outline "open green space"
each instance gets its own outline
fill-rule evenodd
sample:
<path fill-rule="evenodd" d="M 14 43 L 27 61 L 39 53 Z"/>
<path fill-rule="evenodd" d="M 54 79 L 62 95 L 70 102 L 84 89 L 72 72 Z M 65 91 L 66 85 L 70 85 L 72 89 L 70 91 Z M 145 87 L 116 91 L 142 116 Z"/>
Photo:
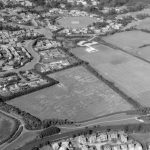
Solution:
<path fill-rule="evenodd" d="M 115 92 L 103 82 L 98 79 L 84 68 L 80 66 L 53 74 L 49 75 L 52 77 L 59 80 L 60 84 L 54 86 L 28 95 L 29 96 L 22 96 L 22 98 L 17 98 L 10 101 L 8 103 L 28 112 L 42 119 L 54 118 L 67 119 L 76 121 L 80 121 L 89 119 L 98 116 L 115 112 L 129 110 L 134 108 L 124 100 L 120 95 Z"/>
<path fill-rule="evenodd" d="M 15 149 L 23 146 L 27 143 L 35 139 L 37 135 L 37 133 L 33 132 L 27 132 L 23 134 L 18 138 L 18 139 L 10 144 L 8 144 L 10 145 L 3 149 L 6 150 L 14 150 Z"/>
<path fill-rule="evenodd" d="M 126 32 L 116 33 L 116 34 L 108 36 L 103 38 L 105 41 L 118 47 L 128 52 L 144 59 L 150 61 L 150 56 L 149 47 L 148 47 L 150 44 L 150 34 L 145 32 L 139 31 L 128 31 Z"/>
<path fill-rule="evenodd" d="M 142 29 L 150 31 L 150 18 L 145 18 L 147 19 L 141 20 L 141 22 L 135 27 L 138 29 Z"/>
<path fill-rule="evenodd" d="M 78 17 L 74 17 L 68 16 L 70 17 L 64 17 L 58 20 L 58 22 L 62 27 L 72 29 L 77 29 L 86 27 L 94 22 L 96 22 L 96 18 L 88 17 L 90 16 Z"/>
<path fill-rule="evenodd" d="M 94 68 L 102 75 L 108 80 L 112 82 L 120 89 L 125 93 L 134 99 L 139 103 L 144 106 L 150 106 L 150 100 L 149 102 L 150 94 L 149 95 L 150 87 L 150 64 L 137 58 L 119 50 L 115 50 L 106 46 L 102 45 L 98 45 L 93 47 L 98 50 L 96 52 L 90 53 L 86 51 L 86 48 L 77 48 L 72 50 L 73 53 L 82 59 L 89 62 L 92 67 Z"/>
<path fill-rule="evenodd" d="M 15 133 L 18 128 L 16 124 L 15 120 L 13 120 L 13 119 L 9 117 L 4 115 L 5 114 L 0 113 L 0 143 L 2 143 L 6 141 L 8 140 L 6 139 L 8 139 Z"/>
<path fill-rule="evenodd" d="M 103 38 L 106 42 L 110 43 L 119 47 L 129 52 L 136 52 L 137 48 L 139 48 L 141 46 L 148 44 L 150 44 L 150 34 L 148 33 L 147 33 L 140 31 L 126 31 L 128 32 L 123 32 L 117 33 L 113 35 L 107 36 Z"/>

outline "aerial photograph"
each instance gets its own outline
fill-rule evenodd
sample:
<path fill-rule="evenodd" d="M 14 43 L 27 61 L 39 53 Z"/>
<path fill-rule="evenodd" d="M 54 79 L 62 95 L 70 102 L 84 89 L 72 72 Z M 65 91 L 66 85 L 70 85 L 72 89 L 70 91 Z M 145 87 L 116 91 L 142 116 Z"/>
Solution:
<path fill-rule="evenodd" d="M 0 150 L 150 150 L 150 0 L 0 0 Z"/>

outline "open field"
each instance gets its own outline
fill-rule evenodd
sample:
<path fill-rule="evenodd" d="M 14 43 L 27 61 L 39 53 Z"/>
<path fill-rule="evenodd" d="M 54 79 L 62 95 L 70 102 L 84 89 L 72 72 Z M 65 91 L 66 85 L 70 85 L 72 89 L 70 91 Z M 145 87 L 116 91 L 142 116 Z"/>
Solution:
<path fill-rule="evenodd" d="M 103 40 L 105 40 L 107 42 L 117 46 L 129 52 L 136 52 L 136 49 L 140 47 L 141 46 L 148 44 L 150 44 L 150 34 L 148 33 L 147 33 L 140 31 L 128 31 L 124 32 L 116 33 L 116 34 L 104 37 Z"/>
<path fill-rule="evenodd" d="M 98 51 L 92 53 L 88 53 L 85 48 L 77 48 L 72 50 L 73 53 L 82 59 L 89 62 L 96 70 L 108 80 L 114 82 L 117 87 L 118 87 L 127 94 L 131 97 L 133 98 L 139 103 L 144 106 L 150 106 L 150 102 L 149 100 L 150 96 L 149 91 L 150 93 L 150 64 L 126 53 L 119 50 L 115 50 L 103 45 L 94 46 L 94 48 L 98 50 Z"/>
<path fill-rule="evenodd" d="M 15 132 L 15 128 L 16 124 L 14 120 L 13 119 L 8 117 L 1 113 L 0 114 L 0 143 L 1 143 L 7 139 Z"/>
<path fill-rule="evenodd" d="M 91 18 L 87 16 L 83 17 L 74 17 L 70 16 L 72 17 L 64 17 L 58 20 L 58 22 L 62 27 L 71 29 L 75 28 L 74 29 L 82 28 L 86 27 L 96 21 L 96 18 Z"/>
<path fill-rule="evenodd" d="M 3 149 L 6 150 L 13 150 L 17 148 L 22 147 L 22 146 L 36 138 L 37 134 L 38 133 L 32 132 L 28 133 L 30 132 L 28 132 L 23 134 L 19 137 L 20 138 L 10 144 L 8 144 L 10 145 Z"/>
<path fill-rule="evenodd" d="M 140 31 L 127 31 L 129 32 L 116 33 L 118 34 L 111 35 L 103 38 L 105 41 L 114 45 L 121 48 L 126 51 L 142 58 L 146 60 L 150 61 L 150 53 L 148 51 L 149 48 L 146 47 L 149 46 L 150 42 L 150 34 L 148 33 L 147 33 Z"/>
<path fill-rule="evenodd" d="M 111 113 L 120 111 L 133 109 L 131 105 L 129 104 L 121 97 L 110 88 L 101 81 L 100 81 L 94 76 L 82 67 L 77 67 L 52 74 L 51 77 L 59 80 L 60 84 L 47 89 L 41 90 L 40 92 L 36 92 L 28 95 L 21 98 L 17 98 L 8 102 L 8 103 L 18 107 L 42 119 L 53 118 L 68 119 L 76 121 L 80 121 L 92 118 L 97 116 Z"/>
<path fill-rule="evenodd" d="M 137 49 L 137 52 L 138 56 L 139 56 L 149 61 L 150 61 L 150 44 L 149 46 L 143 47 L 139 49 Z"/>
<path fill-rule="evenodd" d="M 135 27 L 138 29 L 144 29 L 150 31 L 150 18 L 147 18 L 143 20 L 139 22 L 139 24 Z"/>

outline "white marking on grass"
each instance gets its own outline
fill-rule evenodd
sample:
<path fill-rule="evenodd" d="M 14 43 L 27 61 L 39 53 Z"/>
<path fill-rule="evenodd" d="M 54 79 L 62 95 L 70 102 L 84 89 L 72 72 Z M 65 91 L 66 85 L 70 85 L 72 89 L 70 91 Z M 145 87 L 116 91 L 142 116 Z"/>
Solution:
<path fill-rule="evenodd" d="M 90 46 L 87 46 L 86 51 L 90 53 L 95 52 L 99 51 L 98 50 Z"/>

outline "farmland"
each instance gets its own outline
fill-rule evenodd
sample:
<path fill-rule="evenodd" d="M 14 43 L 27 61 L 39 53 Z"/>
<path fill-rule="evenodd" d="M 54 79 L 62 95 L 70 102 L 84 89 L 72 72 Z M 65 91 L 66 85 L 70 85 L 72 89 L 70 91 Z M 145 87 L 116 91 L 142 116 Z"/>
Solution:
<path fill-rule="evenodd" d="M 144 32 L 138 31 L 129 31 L 125 32 L 117 33 L 116 34 L 105 37 L 103 39 L 107 42 L 117 46 L 129 52 L 131 52 L 136 53 L 136 49 L 140 47 L 141 46 L 148 44 L 150 44 L 150 34 Z"/>
<path fill-rule="evenodd" d="M 149 95 L 150 87 L 150 64 L 126 53 L 119 50 L 115 50 L 106 46 L 102 45 L 94 46 L 94 48 L 98 50 L 92 53 L 88 53 L 85 48 L 75 49 L 72 50 L 73 53 L 82 59 L 89 62 L 93 68 L 94 68 L 108 80 L 114 82 L 116 86 L 120 88 L 125 93 L 136 100 L 139 103 L 144 106 L 150 106 L 150 100 L 149 102 L 150 94 Z"/>
<path fill-rule="evenodd" d="M 74 29 L 82 28 L 86 27 L 96 21 L 96 18 L 91 18 L 87 16 L 83 16 L 85 17 L 64 17 L 59 20 L 58 21 L 59 24 L 65 28 Z"/>
<path fill-rule="evenodd" d="M 80 121 L 92 118 L 98 116 L 111 113 L 120 111 L 133 109 L 133 107 L 129 104 L 121 97 L 105 84 L 90 73 L 86 69 L 82 67 L 75 67 L 75 68 L 67 70 L 50 75 L 52 77 L 59 80 L 60 84 L 43 90 L 39 93 L 34 93 L 30 94 L 26 97 L 22 96 L 22 99 L 17 98 L 13 100 L 8 102 L 8 103 L 27 111 L 32 114 L 42 119 L 55 118 L 68 119 L 76 121 Z"/>
<path fill-rule="evenodd" d="M 1 113 L 0 114 L 0 143 L 1 143 L 6 140 L 15 132 L 15 128 L 16 124 L 14 120 L 13 119 L 8 117 Z"/>
<path fill-rule="evenodd" d="M 134 54 L 134 55 L 142 58 L 146 60 L 150 61 L 150 54 L 148 49 L 149 49 L 148 47 L 150 43 L 150 34 L 140 31 L 127 31 L 129 32 L 125 32 L 119 33 L 109 36 L 103 38 L 105 41 L 114 45 L 121 48 L 122 49 L 128 52 L 129 53 Z"/>

